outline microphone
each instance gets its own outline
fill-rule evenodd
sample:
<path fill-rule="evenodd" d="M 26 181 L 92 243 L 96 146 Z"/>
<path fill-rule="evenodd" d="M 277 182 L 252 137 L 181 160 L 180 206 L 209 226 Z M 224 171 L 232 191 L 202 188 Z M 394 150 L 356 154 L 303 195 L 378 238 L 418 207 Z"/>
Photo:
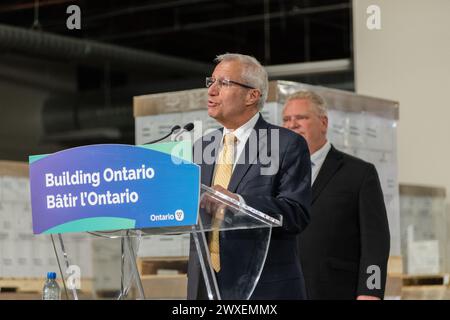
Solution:
<path fill-rule="evenodd" d="M 194 125 L 193 123 L 189 123 L 185 125 L 183 129 L 184 129 L 188 132 L 193 130 L 194 126 Z"/>
<path fill-rule="evenodd" d="M 181 130 L 177 132 L 174 138 L 175 142 L 181 134 L 185 132 L 189 132 L 193 130 L 194 126 L 194 124 L 193 123 L 189 123 L 185 125 Z"/>
<path fill-rule="evenodd" d="M 154 140 L 151 141 L 144 144 L 152 144 L 160 141 L 165 139 L 171 135 L 177 130 L 178 130 L 182 128 L 178 125 L 176 125 L 172 127 L 169 133 L 161 138 Z M 183 130 L 179 130 L 181 131 Z"/>

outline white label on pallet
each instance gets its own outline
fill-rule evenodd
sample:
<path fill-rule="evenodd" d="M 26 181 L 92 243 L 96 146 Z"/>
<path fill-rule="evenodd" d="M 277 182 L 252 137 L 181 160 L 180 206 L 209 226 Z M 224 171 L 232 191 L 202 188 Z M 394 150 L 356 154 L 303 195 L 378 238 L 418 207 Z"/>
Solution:
<path fill-rule="evenodd" d="M 425 240 L 421 241 L 413 241 L 408 244 L 408 274 L 436 274 L 440 273 L 439 262 L 439 244 L 438 240 Z"/>

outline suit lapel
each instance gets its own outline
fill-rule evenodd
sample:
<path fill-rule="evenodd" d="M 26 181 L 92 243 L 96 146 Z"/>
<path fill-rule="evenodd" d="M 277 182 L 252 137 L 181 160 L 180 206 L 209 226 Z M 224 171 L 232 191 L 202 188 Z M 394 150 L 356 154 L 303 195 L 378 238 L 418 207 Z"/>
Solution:
<path fill-rule="evenodd" d="M 313 204 L 320 194 L 324 189 L 330 180 L 335 174 L 339 170 L 343 163 L 343 155 L 332 146 L 330 150 L 326 157 L 324 162 L 314 183 L 312 187 L 312 202 Z"/>
<path fill-rule="evenodd" d="M 256 164 L 260 149 L 265 148 L 265 144 L 262 143 L 263 139 L 267 134 L 268 123 L 262 118 L 262 115 L 260 115 L 258 120 L 255 125 L 251 134 L 248 139 L 235 167 L 229 184 L 227 189 L 231 192 L 235 192 L 240 183 L 250 168 L 252 164 Z M 256 142 L 256 146 L 251 145 Z M 261 129 L 266 129 L 260 131 Z"/>

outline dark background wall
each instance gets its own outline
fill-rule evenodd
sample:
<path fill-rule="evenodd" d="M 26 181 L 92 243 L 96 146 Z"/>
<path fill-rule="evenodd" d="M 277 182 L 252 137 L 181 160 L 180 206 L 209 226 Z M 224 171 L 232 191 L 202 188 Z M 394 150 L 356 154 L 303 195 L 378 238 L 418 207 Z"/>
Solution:
<path fill-rule="evenodd" d="M 85 1 L 45 0 L 37 1 L 27 0 L 19 1 L 3 0 L 0 5 L 0 158 L 26 161 L 29 154 L 46 153 L 81 144 L 111 142 L 134 143 L 134 121 L 132 115 L 132 96 L 142 94 L 195 88 L 204 86 L 204 79 L 212 70 L 214 56 L 226 52 L 238 52 L 253 55 L 266 66 L 273 66 L 342 59 L 347 59 L 351 66 L 345 70 L 316 73 L 292 72 L 287 75 L 272 75 L 272 79 L 289 79 L 353 90 L 351 15 L 351 3 L 347 0 L 275 0 L 219 1 L 205 0 L 117 1 L 107 0 Z M 67 30 L 67 7 L 74 4 L 81 8 L 81 30 Z"/>

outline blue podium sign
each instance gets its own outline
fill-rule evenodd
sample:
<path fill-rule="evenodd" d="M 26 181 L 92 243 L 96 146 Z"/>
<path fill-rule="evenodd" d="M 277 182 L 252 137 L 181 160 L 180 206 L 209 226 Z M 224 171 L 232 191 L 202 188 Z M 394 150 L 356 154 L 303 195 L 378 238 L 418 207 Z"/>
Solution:
<path fill-rule="evenodd" d="M 195 225 L 197 220 L 200 190 L 200 167 L 191 162 L 191 152 L 182 158 L 173 155 L 176 149 L 190 150 L 189 142 L 172 142 L 154 145 L 138 146 L 113 144 L 93 145 L 74 148 L 43 156 L 30 156 L 30 182 L 33 228 L 34 234 L 94 231 Z"/>

